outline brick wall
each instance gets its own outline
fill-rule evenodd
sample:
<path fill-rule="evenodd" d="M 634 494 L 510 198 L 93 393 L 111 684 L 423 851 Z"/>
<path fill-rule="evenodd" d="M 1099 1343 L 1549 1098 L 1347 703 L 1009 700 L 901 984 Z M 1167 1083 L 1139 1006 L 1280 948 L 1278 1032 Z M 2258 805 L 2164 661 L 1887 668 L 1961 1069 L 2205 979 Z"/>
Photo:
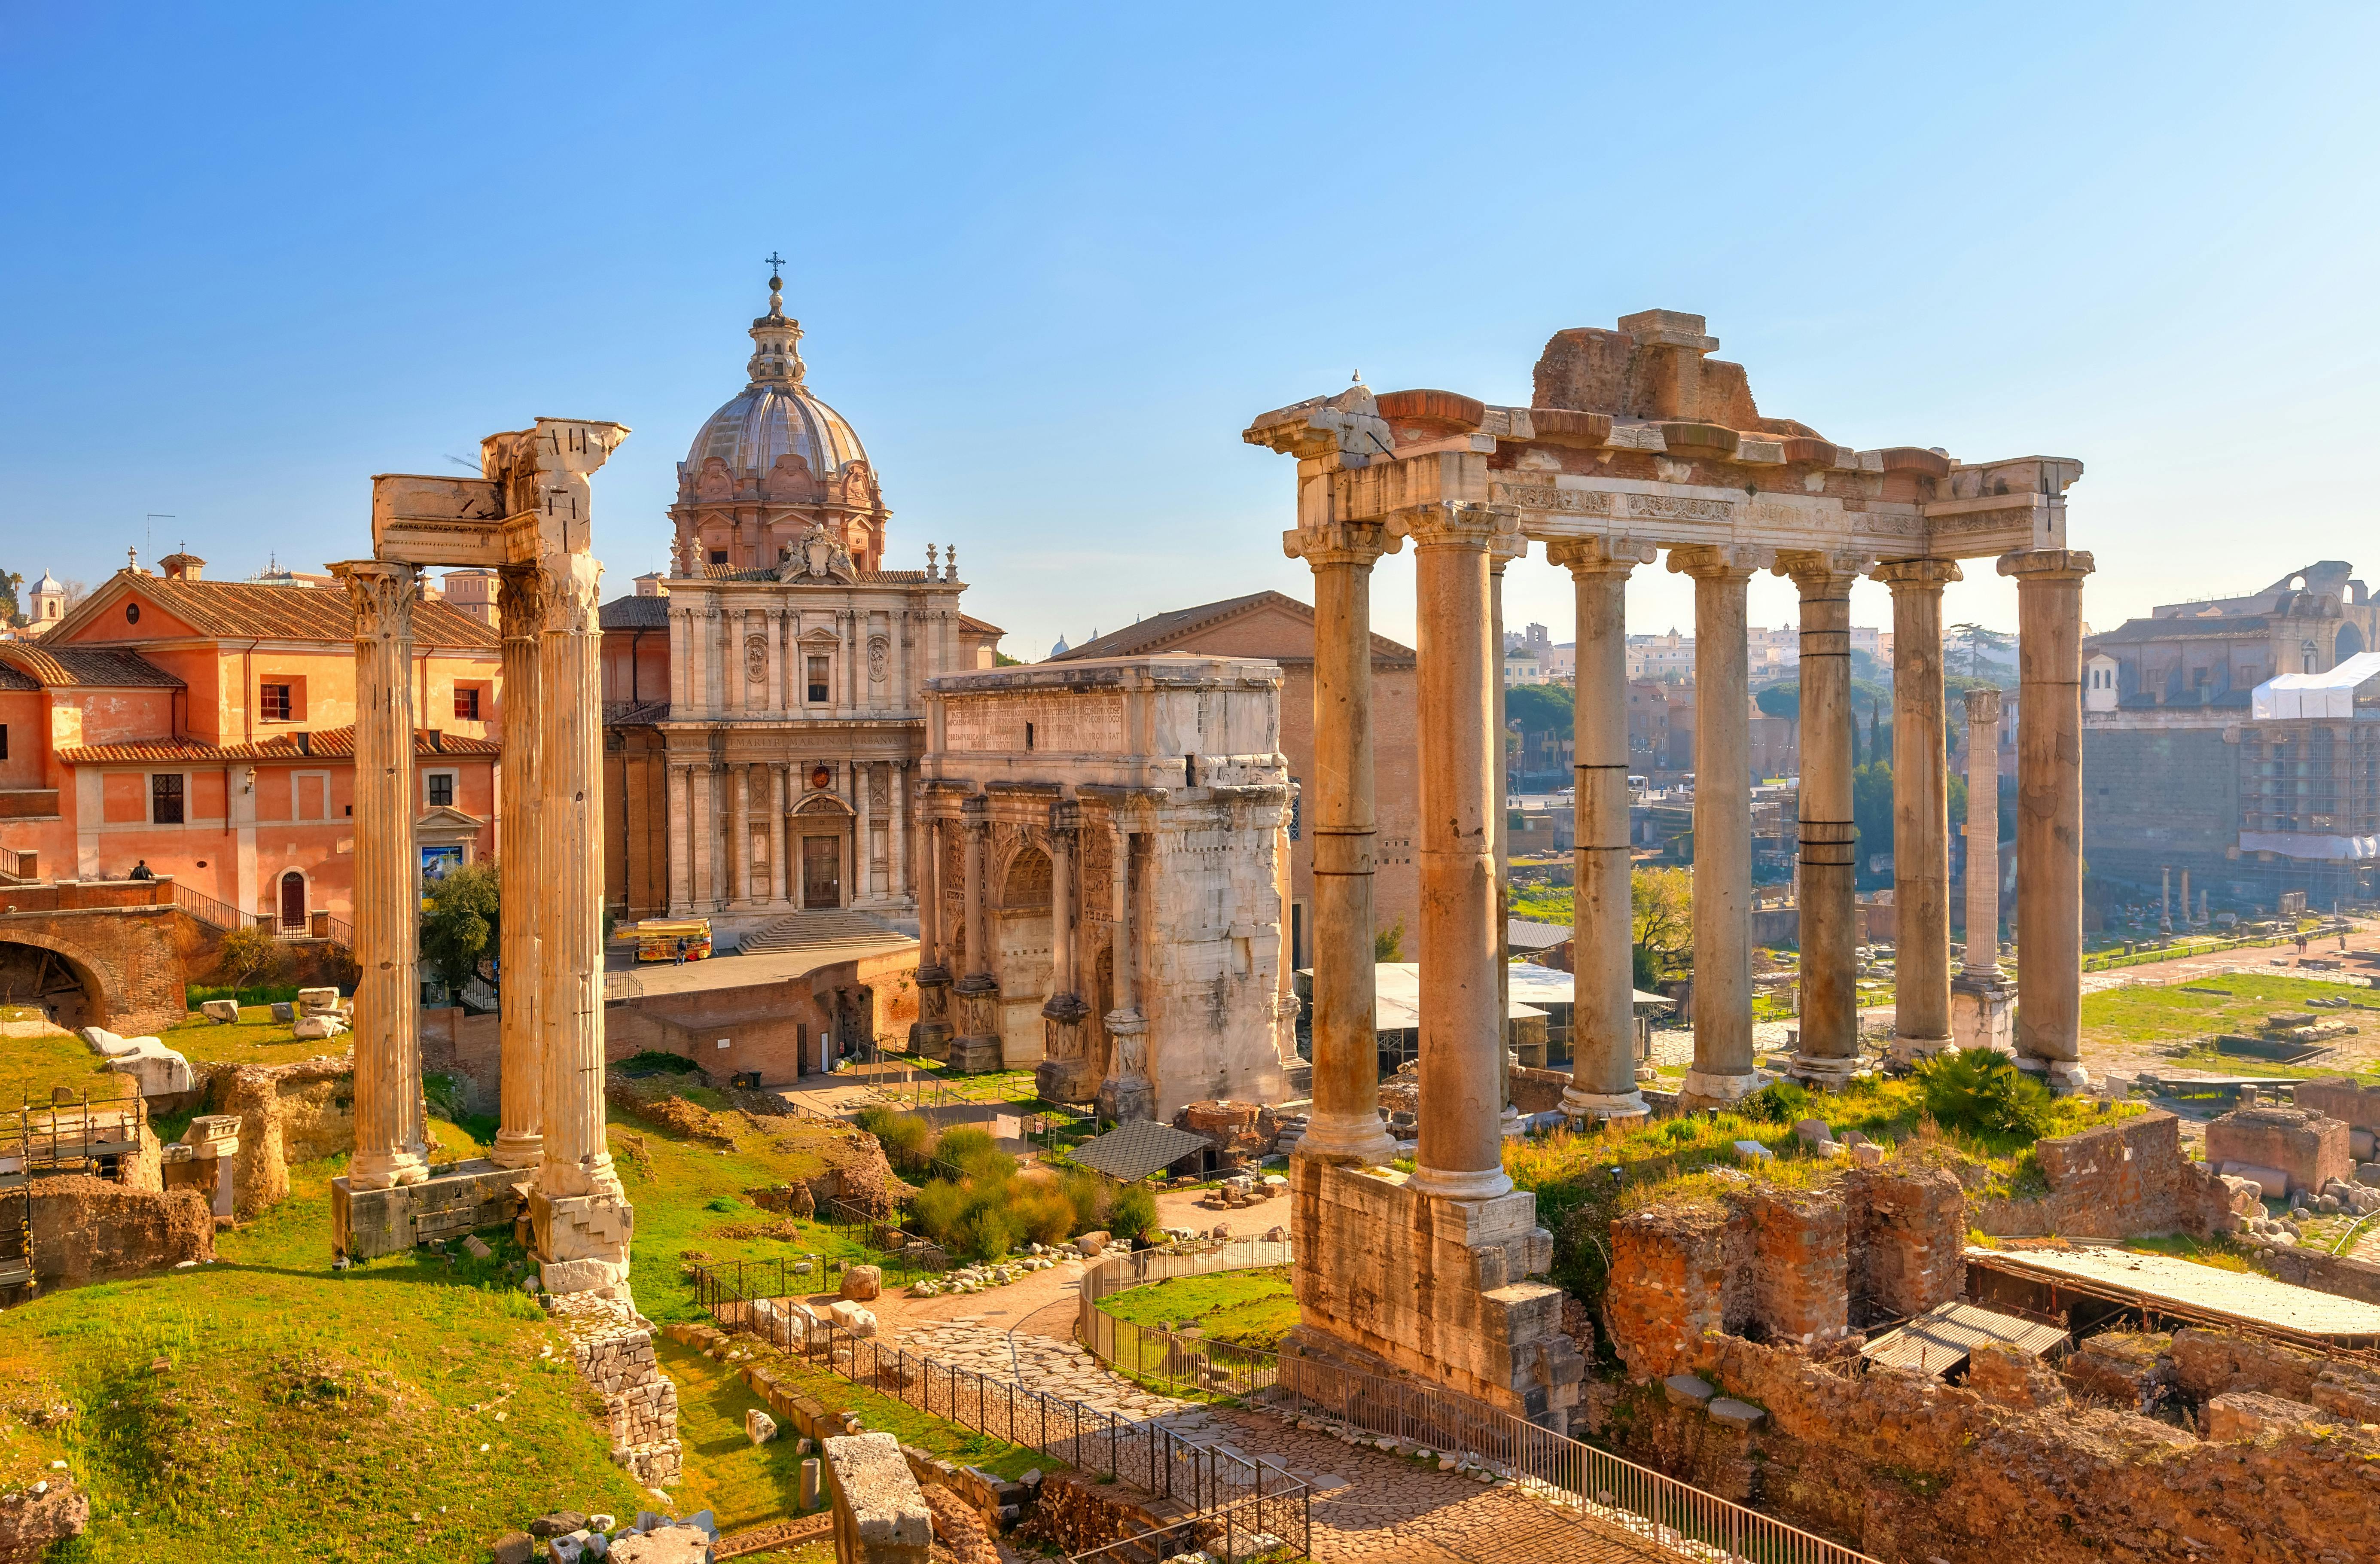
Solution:
<path fill-rule="evenodd" d="M 52 952 L 67 962 L 83 984 L 87 997 L 84 1021 L 128 1036 L 155 1033 L 180 1023 L 187 1012 L 182 954 L 176 925 L 188 920 L 169 904 L 73 905 L 77 903 L 144 902 L 157 893 L 148 886 L 129 887 L 11 886 L 6 902 L 19 911 L 0 914 L 0 944 L 13 943 Z"/>
<path fill-rule="evenodd" d="M 2348 1124 L 2303 1107 L 2254 1107 L 2236 1109 L 2214 1120 L 2206 1127 L 2204 1144 L 2207 1165 L 2216 1168 L 2233 1162 L 2287 1173 L 2290 1190 L 2318 1191 L 2332 1180 L 2350 1177 L 2353 1169 Z"/>
<path fill-rule="evenodd" d="M 76 1283 L 166 1269 L 184 1262 L 213 1259 L 213 1220 L 208 1196 L 193 1190 L 134 1190 L 93 1176 L 67 1175 L 37 1180 L 30 1185 L 34 1274 L 44 1284 Z"/>
<path fill-rule="evenodd" d="M 1740 1205 L 1752 1243 L 1750 1303 L 1756 1328 L 1769 1337 L 1810 1344 L 1840 1337 L 1848 1329 L 1848 1254 L 1846 1205 L 1838 1193 L 1760 1187 L 1745 1196 Z"/>
<path fill-rule="evenodd" d="M 2344 1076 L 2303 1083 L 2292 1087 L 2291 1097 L 2295 1107 L 2313 1111 L 2353 1127 L 2380 1132 L 2380 1087 L 2361 1087 L 2351 1079 Z"/>
<path fill-rule="evenodd" d="M 1914 1315 L 1961 1295 L 1964 1273 L 1963 1252 L 1966 1241 L 1966 1201 L 1956 1178 L 1946 1170 L 1893 1170 L 1880 1168 L 1854 1170 L 1842 1182 L 1850 1230 L 1850 1291 L 1870 1318 L 1900 1318 Z"/>
<path fill-rule="evenodd" d="M 2072 1135 L 2041 1140 L 2034 1151 L 2051 1189 L 2049 1195 L 2033 1200 L 1978 1200 L 1971 1209 L 1970 1222 L 1981 1231 L 1998 1236 L 2123 1237 L 2176 1232 L 2205 1237 L 2232 1226 L 2229 1193 L 2207 1166 L 2190 1159 L 2181 1149 L 2178 1120 L 2168 1112 L 2151 1112 Z"/>
<path fill-rule="evenodd" d="M 1636 1374 L 1660 1377 L 1678 1371 L 1693 1358 L 1704 1333 L 1723 1329 L 1728 1213 L 1716 1205 L 1679 1204 L 1636 1212 L 1610 1223 L 1611 1279 L 1606 1296 L 1607 1323 L 1616 1350 Z"/>

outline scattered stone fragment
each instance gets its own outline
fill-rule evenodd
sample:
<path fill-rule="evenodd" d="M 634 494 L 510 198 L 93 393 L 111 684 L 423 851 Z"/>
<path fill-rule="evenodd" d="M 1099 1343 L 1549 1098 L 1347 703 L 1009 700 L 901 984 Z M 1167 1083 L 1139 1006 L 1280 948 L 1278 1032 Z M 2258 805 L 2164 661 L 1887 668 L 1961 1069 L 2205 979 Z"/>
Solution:
<path fill-rule="evenodd" d="M 1727 1425 L 1748 1430 L 1755 1426 L 1767 1416 L 1763 1409 L 1731 1398 L 1719 1397 L 1709 1401 L 1708 1412 L 1713 1420 Z"/>
<path fill-rule="evenodd" d="M 767 1412 L 756 1408 L 747 1410 L 746 1420 L 746 1432 L 750 1443 L 756 1446 L 766 1443 L 776 1437 L 778 1430 L 775 1421 Z"/>
<path fill-rule="evenodd" d="M 1698 1376 L 1685 1373 L 1667 1376 L 1663 1382 L 1665 1395 L 1674 1405 L 1700 1408 L 1706 1407 L 1716 1394 L 1715 1388 Z"/>

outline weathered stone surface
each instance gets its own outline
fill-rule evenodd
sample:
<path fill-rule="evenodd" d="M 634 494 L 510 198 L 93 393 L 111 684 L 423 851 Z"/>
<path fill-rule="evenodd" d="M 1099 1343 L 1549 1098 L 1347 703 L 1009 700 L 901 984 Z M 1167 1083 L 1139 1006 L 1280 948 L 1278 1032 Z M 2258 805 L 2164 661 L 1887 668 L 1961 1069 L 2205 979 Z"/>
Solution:
<path fill-rule="evenodd" d="M 1720 1397 L 1710 1400 L 1707 1412 L 1713 1420 L 1727 1426 L 1747 1430 L 1756 1426 L 1767 1417 L 1763 1409 L 1733 1398 Z"/>
<path fill-rule="evenodd" d="M 2270 1434 L 2281 1434 L 2335 1425 L 2338 1419 L 2304 1402 L 2252 1391 L 2235 1391 L 2214 1397 L 2204 1407 L 2205 1437 L 2212 1442 L 2260 1438 Z"/>
<path fill-rule="evenodd" d="M 691 1525 L 669 1525 L 618 1539 L 612 1544 L 608 1557 L 615 1564 L 709 1564 L 712 1538 L 705 1532 Z"/>
<path fill-rule="evenodd" d="M 2338 1076 L 2301 1083 L 2289 1089 L 2292 1105 L 2338 1121 L 2353 1130 L 2380 1131 L 2380 1087 L 2364 1087 L 2349 1076 Z"/>
<path fill-rule="evenodd" d="M 2039 1359 L 2019 1348 L 1989 1342 L 1974 1349 L 1970 1357 L 1968 1385 L 1980 1394 L 2003 1404 L 2029 1411 L 2066 1404 L 2070 1396 L 2056 1373 Z"/>
<path fill-rule="evenodd" d="M 924 1564 L 933 1541 L 931 1513 L 893 1436 L 882 1432 L 829 1437 L 824 1442 L 825 1460 L 832 1469 L 838 1558 L 859 1564 Z"/>
<path fill-rule="evenodd" d="M 847 1267 L 841 1284 L 839 1294 L 841 1298 L 860 1301 L 871 1301 L 880 1296 L 881 1290 L 881 1272 L 879 1267 L 872 1265 L 859 1265 Z"/>
<path fill-rule="evenodd" d="M 2071 1135 L 2036 1142 L 2035 1155 L 2051 1192 L 2045 1197 L 2022 1201 L 1979 1200 L 1970 1207 L 1969 1221 L 1981 1231 L 1998 1236 L 2065 1235 L 2112 1238 L 2176 1232 L 2203 1237 L 2229 1230 L 2234 1224 L 2230 1194 L 2212 1165 L 2192 1160 L 2182 1149 L 2179 1121 L 2171 1113 L 2154 1111 Z"/>
<path fill-rule="evenodd" d="M 766 1443 L 777 1437 L 778 1429 L 775 1420 L 767 1412 L 757 1408 L 747 1409 L 745 1425 L 747 1437 L 750 1443 L 756 1446 Z"/>
<path fill-rule="evenodd" d="M 298 1040 L 326 1040 L 344 1035 L 349 1028 L 339 1017 L 331 1013 L 314 1013 L 300 1016 L 293 1024 L 293 1036 Z"/>
<path fill-rule="evenodd" d="M 1881 1317 L 1906 1318 L 1961 1296 L 1964 1286 L 1964 1249 L 1967 1240 L 1967 1202 L 1955 1176 L 1944 1170 L 1900 1165 L 1886 1170 L 1879 1148 L 1855 1144 L 1853 1156 L 1876 1163 L 1848 1175 L 1840 1184 L 1847 1206 L 1850 1292 L 1869 1302 Z"/>
<path fill-rule="evenodd" d="M 1716 1393 L 1714 1388 L 1706 1381 L 1688 1373 L 1668 1376 L 1663 1381 L 1664 1392 L 1673 1404 L 1706 1407 Z"/>
<path fill-rule="evenodd" d="M 676 1430 L 677 1395 L 674 1383 L 660 1370 L 652 1341 L 655 1327 L 625 1303 L 589 1291 L 548 1296 L 546 1305 L 570 1344 L 574 1365 L 581 1377 L 602 1400 L 613 1459 L 649 1487 L 674 1484 L 681 1472 L 682 1451 Z"/>
<path fill-rule="evenodd" d="M 584 1530 L 588 1524 L 588 1516 L 573 1510 L 558 1510 L 531 1521 L 526 1528 L 531 1536 L 539 1538 L 552 1538 L 571 1532 Z"/>
<path fill-rule="evenodd" d="M 2209 1122 L 2205 1134 L 2206 1164 L 2216 1169 L 2230 1163 L 2281 1170 L 2287 1175 L 2290 1191 L 2318 1192 L 2333 1179 L 2347 1177 L 2352 1170 L 2346 1123 L 2305 1108 L 2264 1107 L 2240 1108 Z"/>
<path fill-rule="evenodd" d="M 87 1174 L 43 1177 L 31 1183 L 32 1267 L 37 1279 L 46 1284 L 77 1283 L 165 1269 L 188 1263 L 206 1263 L 214 1259 L 212 1214 L 207 1198 L 193 1189 L 140 1190 Z"/>
<path fill-rule="evenodd" d="M 2060 1363 L 2059 1371 L 2074 1394 L 2103 1400 L 2131 1412 L 2151 1412 L 2176 1379 L 2169 1354 L 2173 1340 L 2171 1334 L 2117 1331 L 2101 1332 L 2085 1340 Z"/>
<path fill-rule="evenodd" d="M 527 1532 L 514 1531 L 501 1535 L 492 1546 L 491 1564 L 529 1564 L 535 1554 L 536 1541 Z"/>
<path fill-rule="evenodd" d="M 201 1002 L 200 1011 L 211 1019 L 222 1024 L 236 1024 L 239 1019 L 239 1008 L 236 1001 L 231 1000 L 212 1000 Z"/>
<path fill-rule="evenodd" d="M 340 994 L 335 987 L 301 988 L 297 993 L 297 1008 L 301 1016 L 335 1012 L 340 1007 Z"/>
<path fill-rule="evenodd" d="M 53 1472 L 42 1493 L 21 1490 L 0 1498 L 0 1564 L 37 1564 L 45 1558 L 55 1557 L 52 1546 L 82 1534 L 88 1523 L 91 1507 L 87 1495 L 66 1474 Z"/>
<path fill-rule="evenodd" d="M 1672 1376 L 1694 1363 L 1701 1337 L 1724 1328 L 1723 1292 L 1728 1270 L 1726 1242 L 1729 1214 L 1714 1203 L 1675 1204 L 1633 1213 L 1609 1223 L 1612 1263 L 1605 1307 L 1616 1350 L 1634 1373 Z"/>

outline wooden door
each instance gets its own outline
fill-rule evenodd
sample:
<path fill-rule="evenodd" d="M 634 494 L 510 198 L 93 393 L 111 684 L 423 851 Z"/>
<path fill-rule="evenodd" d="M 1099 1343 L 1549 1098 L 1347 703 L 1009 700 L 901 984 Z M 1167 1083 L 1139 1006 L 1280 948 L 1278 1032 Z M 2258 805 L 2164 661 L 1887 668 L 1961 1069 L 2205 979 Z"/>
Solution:
<path fill-rule="evenodd" d="M 301 874 L 296 871 L 288 871 L 283 876 L 280 884 L 280 920 L 284 929 L 304 929 L 308 922 L 305 881 Z"/>
<path fill-rule="evenodd" d="M 842 905 L 840 885 L 841 838 L 837 836 L 805 836 L 802 840 L 803 906 L 807 909 L 835 909 Z"/>

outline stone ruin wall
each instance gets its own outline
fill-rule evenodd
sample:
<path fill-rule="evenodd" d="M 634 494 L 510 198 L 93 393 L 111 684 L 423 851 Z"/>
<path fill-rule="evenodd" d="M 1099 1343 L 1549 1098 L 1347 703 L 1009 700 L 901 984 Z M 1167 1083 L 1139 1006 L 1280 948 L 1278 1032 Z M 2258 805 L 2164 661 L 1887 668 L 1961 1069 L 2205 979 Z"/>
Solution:
<path fill-rule="evenodd" d="M 584 1292 L 547 1296 L 547 1306 L 569 1344 L 574 1364 L 582 1379 L 601 1400 L 610 1434 L 612 1459 L 647 1486 L 664 1486 L 679 1480 L 683 1450 L 676 1432 L 677 1393 L 674 1383 L 661 1371 L 652 1341 L 657 1328 L 625 1304 Z"/>
<path fill-rule="evenodd" d="M 2121 1238 L 2148 1233 L 2182 1233 L 2204 1239 L 2233 1226 L 2232 1194 L 2206 1165 L 2189 1158 L 2180 1145 L 2179 1119 L 2168 1112 L 2151 1112 L 2071 1135 L 2040 1140 L 2034 1151 L 2050 1188 L 2047 1195 L 2024 1200 L 1987 1199 L 1975 1201 L 1967 1218 L 1980 1232 L 2001 1237 L 2047 1236 Z"/>
<path fill-rule="evenodd" d="M 1634 1371 L 1660 1377 L 1693 1358 L 1704 1335 L 1715 1331 L 1820 1346 L 1875 1318 L 1912 1315 L 1961 1295 L 1966 1206 L 1954 1176 L 1937 1169 L 1855 1169 L 1827 1189 L 1804 1191 L 1746 1183 L 1714 1201 L 1678 1202 L 1637 1211 L 1611 1222 L 1611 1279 L 1605 1297 L 1605 1318 L 1616 1348 Z"/>
<path fill-rule="evenodd" d="M 240 1149 L 233 1162 L 234 1211 L 241 1220 L 252 1218 L 289 1195 L 288 1167 L 353 1149 L 355 1142 L 352 1060 L 342 1057 L 311 1059 L 280 1066 L 237 1065 L 202 1067 L 209 1113 L 238 1115 Z"/>
<path fill-rule="evenodd" d="M 2207 1564 L 2311 1564 L 2380 1557 L 2380 1437 L 2343 1421 L 2330 1426 L 2264 1425 L 2256 1438 L 2217 1442 L 2132 1412 L 2078 1405 L 2037 1366 L 1980 1363 L 1963 1388 L 1905 1370 L 1875 1370 L 1856 1377 L 1830 1371 L 1795 1352 L 1722 1336 L 1703 1339 L 1678 1366 L 1767 1412 L 1764 1425 L 1749 1432 L 1726 1427 L 1697 1410 L 1670 1405 L 1655 1384 L 1597 1383 L 1585 1409 L 1586 1430 L 1632 1458 L 1856 1546 L 1877 1558 L 1959 1564 L 2104 1564 L 2108 1558 Z"/>
<path fill-rule="evenodd" d="M 43 1284 L 72 1284 L 168 1269 L 186 1262 L 206 1263 L 214 1259 L 214 1221 L 208 1197 L 195 1191 L 132 1188 L 97 1177 L 78 1174 L 44 1177 L 31 1182 L 34 1274 Z"/>

